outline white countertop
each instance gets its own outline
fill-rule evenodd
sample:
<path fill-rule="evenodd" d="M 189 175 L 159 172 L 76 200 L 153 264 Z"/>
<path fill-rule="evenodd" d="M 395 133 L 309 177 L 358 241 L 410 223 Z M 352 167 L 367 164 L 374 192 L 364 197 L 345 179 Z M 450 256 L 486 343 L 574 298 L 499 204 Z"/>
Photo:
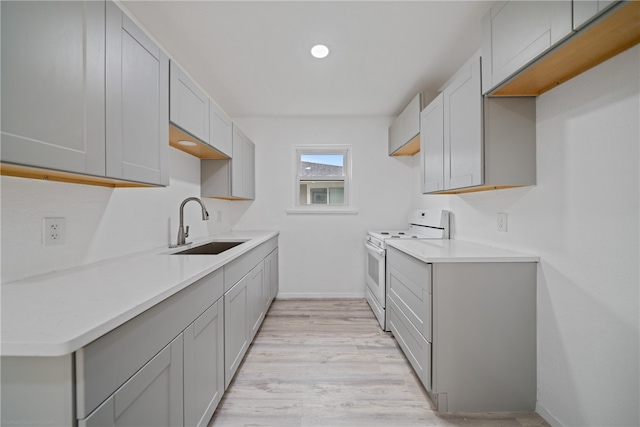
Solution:
<path fill-rule="evenodd" d="M 192 245 L 171 250 L 166 247 L 54 273 L 2 284 L 1 312 L 2 330 L 0 351 L 3 356 L 60 356 L 69 354 L 112 330 L 196 281 L 278 234 L 272 231 L 231 231 L 195 240 Z M 208 241 L 228 241 L 249 240 L 218 255 L 189 255 L 171 256 L 170 254 Z"/>
<path fill-rule="evenodd" d="M 539 262 L 539 257 L 532 255 L 470 242 L 457 240 L 429 240 L 425 239 L 421 240 L 401 239 L 397 240 L 387 239 L 386 241 L 387 245 L 400 250 L 426 263 L 467 263 L 490 262 Z"/>

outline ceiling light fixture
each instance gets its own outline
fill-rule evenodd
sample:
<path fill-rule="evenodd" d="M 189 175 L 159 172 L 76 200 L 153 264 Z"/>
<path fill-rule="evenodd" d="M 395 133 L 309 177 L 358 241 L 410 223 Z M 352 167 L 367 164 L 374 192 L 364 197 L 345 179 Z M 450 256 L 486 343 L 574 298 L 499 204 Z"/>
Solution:
<path fill-rule="evenodd" d="M 326 57 L 329 53 L 329 48 L 325 45 L 320 44 L 313 46 L 311 49 L 311 54 L 316 58 L 317 58 L 321 59 Z"/>
<path fill-rule="evenodd" d="M 178 143 L 179 144 L 183 146 L 195 146 L 198 144 L 196 143 L 191 141 L 185 140 L 179 140 Z"/>

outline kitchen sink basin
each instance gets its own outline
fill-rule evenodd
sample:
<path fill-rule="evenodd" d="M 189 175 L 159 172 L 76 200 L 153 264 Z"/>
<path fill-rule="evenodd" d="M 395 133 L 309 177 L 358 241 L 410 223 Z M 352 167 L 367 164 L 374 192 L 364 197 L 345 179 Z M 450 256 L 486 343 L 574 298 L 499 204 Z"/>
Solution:
<path fill-rule="evenodd" d="M 214 255 L 219 254 L 223 252 L 239 245 L 246 241 L 237 241 L 229 242 L 221 241 L 217 241 L 186 249 L 186 250 L 174 253 L 173 255 Z"/>

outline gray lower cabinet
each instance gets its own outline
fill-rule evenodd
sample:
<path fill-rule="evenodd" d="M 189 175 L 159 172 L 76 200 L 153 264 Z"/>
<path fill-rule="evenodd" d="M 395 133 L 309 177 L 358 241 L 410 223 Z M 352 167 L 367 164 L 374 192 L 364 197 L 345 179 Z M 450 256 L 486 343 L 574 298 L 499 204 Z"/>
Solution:
<path fill-rule="evenodd" d="M 572 34 L 572 0 L 557 0 L 555 1 L 501 1 L 492 6 L 482 20 L 482 40 L 483 74 L 482 87 L 483 93 L 487 93 L 565 38 Z"/>
<path fill-rule="evenodd" d="M 59 357 L 2 357 L 1 397 L 2 425 L 7 427 L 44 423 L 59 426 L 206 426 L 230 383 L 267 311 L 264 292 L 275 289 L 270 281 L 267 288 L 264 270 L 265 258 L 269 257 L 270 277 L 277 277 L 277 252 L 278 238 L 274 237 L 239 257 L 71 354 Z M 249 294 L 255 290 L 256 299 L 252 302 Z"/>
<path fill-rule="evenodd" d="M 231 382 L 262 322 L 269 307 L 266 302 L 269 298 L 269 294 L 273 288 L 269 278 L 277 277 L 277 254 L 278 238 L 274 237 L 240 257 L 225 265 L 224 270 L 225 291 L 224 298 L 224 306 L 225 386 L 225 391 Z"/>
<path fill-rule="evenodd" d="M 120 181 L 157 185 L 169 185 L 168 142 L 168 57 L 111 1 L 70 1 L 66 2 L 1 2 L 2 26 L 2 145 L 1 161 L 24 167 L 52 170 L 51 180 L 63 175 L 66 181 L 74 181 L 65 172 L 90 175 L 115 184 Z M 20 176 L 35 176 L 25 171 Z"/>
<path fill-rule="evenodd" d="M 2 2 L 0 4 L 1 12 L 1 90 L 2 162 L 102 176 L 106 173 L 105 164 L 105 1 L 27 2 Z"/>
<path fill-rule="evenodd" d="M 461 68 L 448 86 L 421 112 L 421 162 L 422 192 L 427 193 L 449 193 L 477 191 L 536 184 L 535 125 L 535 98 L 484 98 L 481 93 L 481 59 L 477 58 Z"/>
<path fill-rule="evenodd" d="M 389 303 L 390 329 L 439 411 L 444 412 L 526 412 L 535 410 L 536 395 L 536 262 L 424 263 L 394 248 L 388 248 L 387 255 L 389 287 L 388 299 Z"/>
<path fill-rule="evenodd" d="M 238 282 L 228 291 L 224 294 L 225 332 L 224 336 L 225 340 L 224 346 L 225 356 L 225 390 L 227 389 L 241 362 L 250 344 L 250 330 L 249 319 L 250 305 L 249 292 L 247 286 L 248 281 L 248 276 L 246 276 Z"/>
<path fill-rule="evenodd" d="M 249 315 L 250 335 L 249 334 L 250 342 L 254 338 L 264 319 L 267 307 L 266 308 L 265 299 L 269 297 L 265 293 L 265 287 L 264 262 L 260 262 L 248 275 L 248 281 L 247 285 L 250 305 Z"/>
<path fill-rule="evenodd" d="M 179 426 L 184 425 L 183 418 L 183 335 L 180 334 L 94 411 L 86 418 L 78 421 L 79 427 L 131 426 Z"/>
<path fill-rule="evenodd" d="M 169 113 L 169 61 L 166 54 L 112 2 L 107 2 L 106 41 L 107 60 L 106 69 L 106 96 L 107 176 L 132 181 L 169 186 L 169 132 L 167 124 Z"/>
<path fill-rule="evenodd" d="M 274 249 L 265 259 L 264 264 L 264 275 L 265 283 L 264 287 L 265 303 L 265 311 L 269 308 L 277 294 L 279 285 L 278 280 L 278 250 Z"/>
<path fill-rule="evenodd" d="M 183 332 L 184 338 L 184 422 L 185 426 L 206 426 L 211 418 L 224 392 L 224 305 L 221 298 L 208 309 Z"/>

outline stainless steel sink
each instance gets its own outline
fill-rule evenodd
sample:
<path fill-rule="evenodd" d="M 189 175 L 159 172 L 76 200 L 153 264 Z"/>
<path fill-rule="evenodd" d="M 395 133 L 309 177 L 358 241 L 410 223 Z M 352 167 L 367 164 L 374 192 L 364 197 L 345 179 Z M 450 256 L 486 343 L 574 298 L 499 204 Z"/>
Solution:
<path fill-rule="evenodd" d="M 214 255 L 219 254 L 223 252 L 239 245 L 246 241 L 236 241 L 230 242 L 220 241 L 216 241 L 205 244 L 174 253 L 173 255 Z"/>

